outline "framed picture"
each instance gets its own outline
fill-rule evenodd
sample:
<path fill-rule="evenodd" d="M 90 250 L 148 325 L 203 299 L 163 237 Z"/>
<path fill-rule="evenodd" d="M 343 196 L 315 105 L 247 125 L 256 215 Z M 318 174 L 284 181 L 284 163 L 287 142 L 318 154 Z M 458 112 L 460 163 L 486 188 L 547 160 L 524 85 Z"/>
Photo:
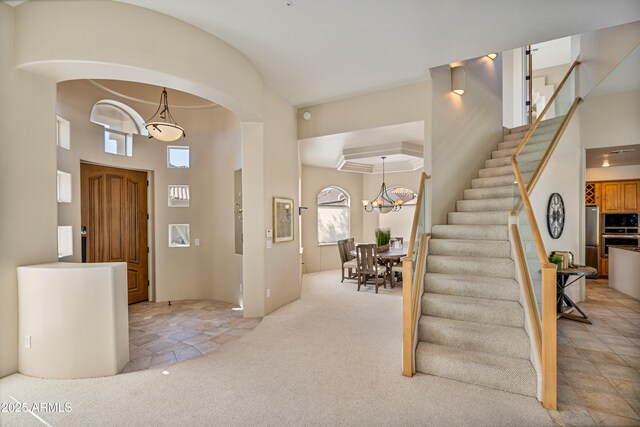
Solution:
<path fill-rule="evenodd" d="M 273 238 L 275 243 L 284 242 L 293 240 L 293 199 L 278 197 L 273 197 Z"/>

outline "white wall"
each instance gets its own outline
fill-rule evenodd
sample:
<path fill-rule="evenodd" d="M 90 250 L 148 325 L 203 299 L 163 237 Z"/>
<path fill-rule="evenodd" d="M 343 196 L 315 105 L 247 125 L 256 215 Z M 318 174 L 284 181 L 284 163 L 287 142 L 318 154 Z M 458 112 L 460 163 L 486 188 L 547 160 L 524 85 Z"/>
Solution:
<path fill-rule="evenodd" d="M 262 78 L 255 67 L 242 53 L 216 37 L 184 22 L 150 10 L 121 2 L 103 1 L 36 1 L 26 2 L 15 8 L 15 62 L 16 66 L 55 81 L 78 79 L 91 77 L 143 82 L 160 86 L 169 86 L 187 93 L 193 93 L 224 106 L 243 120 L 255 121 L 260 119 L 263 103 Z M 172 54 L 171 61 L 159 53 L 156 47 L 161 46 Z M 184 46 L 198 46 L 191 50 Z"/>
<path fill-rule="evenodd" d="M 303 165 L 301 178 L 302 186 L 302 194 L 301 205 L 309 208 L 303 211 L 301 216 L 302 228 L 302 245 L 304 249 L 302 259 L 303 265 L 303 273 L 322 271 L 326 270 L 339 269 L 341 265 L 340 258 L 336 244 L 318 245 L 317 224 L 317 195 L 320 190 L 328 186 L 337 186 L 345 190 L 351 198 L 350 217 L 350 236 L 358 242 L 363 242 L 362 230 L 363 212 L 361 201 L 363 197 L 363 174 L 344 172 L 333 169 L 308 166 Z"/>
<path fill-rule="evenodd" d="M 632 165 L 628 166 L 611 167 L 603 168 L 602 167 L 596 168 L 586 168 L 586 181 L 613 181 L 635 179 L 640 179 L 640 165 Z"/>
<path fill-rule="evenodd" d="M 567 127 L 562 137 L 533 190 L 530 196 L 531 202 L 538 224 L 547 255 L 554 251 L 571 251 L 574 255 L 574 263 L 584 264 L 584 182 L 584 152 L 581 147 L 580 123 L 582 119 L 578 110 Z M 546 221 L 548 200 L 552 193 L 558 193 L 562 196 L 565 207 L 565 225 L 562 235 L 557 239 L 553 239 L 549 234 Z M 567 292 L 574 301 L 582 301 L 585 297 L 584 282 L 582 278 L 579 283 L 571 286 Z"/>
<path fill-rule="evenodd" d="M 585 149 L 594 148 L 638 144 L 640 131 L 640 90 L 625 92 L 586 98 L 579 108 L 581 119 L 580 124 L 581 128 L 582 144 Z"/>
<path fill-rule="evenodd" d="M 545 77 L 545 85 L 553 85 L 555 89 L 566 74 L 571 64 L 567 63 L 545 68 L 538 69 L 533 71 L 533 78 Z"/>
<path fill-rule="evenodd" d="M 265 87 L 264 100 L 264 195 L 264 219 L 268 228 L 273 228 L 272 197 L 287 197 L 294 199 L 294 213 L 299 205 L 298 142 L 296 136 L 296 110 L 283 99 Z M 271 296 L 265 299 L 265 315 L 300 297 L 301 287 L 301 261 L 299 251 L 298 216 L 293 214 L 294 241 L 273 244 L 273 249 L 266 249 L 265 262 L 266 289 L 270 289 Z"/>
<path fill-rule="evenodd" d="M 503 103 L 503 126 L 510 129 L 516 127 L 526 124 L 527 120 L 525 108 L 525 86 L 523 61 L 524 51 L 523 47 L 511 50 L 501 53 L 502 59 L 502 71 L 503 79 L 502 83 Z"/>
<path fill-rule="evenodd" d="M 304 139 L 321 136 L 337 134 L 357 130 L 373 128 L 389 125 L 413 122 L 423 120 L 428 114 L 428 104 L 429 86 L 427 81 L 416 83 L 363 95 L 306 107 L 298 108 L 298 139 Z M 305 112 L 310 112 L 312 116 L 311 120 L 305 120 L 301 117 Z"/>
<path fill-rule="evenodd" d="M 109 166 L 150 171 L 153 177 L 150 211 L 153 221 L 149 229 L 151 253 L 150 259 L 155 259 L 150 277 L 155 278 L 155 301 L 212 298 L 234 303 L 239 303 L 239 288 L 241 281 L 241 257 L 236 256 L 233 249 L 233 228 L 219 225 L 233 223 L 233 210 L 219 207 L 233 205 L 233 171 L 241 166 L 240 121 L 225 108 L 191 109 L 172 108 L 172 114 L 186 131 L 187 137 L 173 143 L 165 143 L 142 136 L 134 136 L 133 157 L 124 157 L 104 153 L 103 144 L 104 127 L 88 121 L 93 104 L 102 99 L 114 99 L 130 106 L 144 117 L 150 117 L 157 106 L 116 97 L 85 80 L 76 80 L 58 83 L 58 114 L 71 122 L 71 151 L 58 148 L 58 168 L 72 174 L 72 204 L 58 204 L 59 225 L 72 225 L 74 232 L 74 256 L 62 260 L 80 262 L 80 246 L 81 206 L 80 193 L 80 162 L 85 161 Z M 167 169 L 167 145 L 190 146 L 191 167 L 185 170 Z M 187 248 L 168 248 L 168 225 L 173 223 L 190 223 L 191 246 Z M 167 203 L 167 186 L 171 184 L 185 184 L 190 186 L 190 208 L 168 208 Z M 144 99 L 154 99 L 162 89 L 146 85 L 136 85 L 129 87 L 136 92 L 127 95 Z M 195 238 L 200 239 L 200 247 L 194 244 Z"/>
<path fill-rule="evenodd" d="M 56 91 L 54 83 L 13 68 L 13 8 L 0 3 L 0 123 L 0 144 L 2 151 L 0 158 L 0 378 L 17 371 L 18 321 L 17 277 L 16 266 L 57 261 L 56 204 L 56 164 L 55 113 Z"/>
<path fill-rule="evenodd" d="M 466 87 L 464 95 L 460 96 L 451 92 L 451 74 L 449 65 L 431 69 L 432 85 L 432 130 L 431 134 L 432 178 L 432 224 L 446 224 L 446 213 L 455 210 L 455 202 L 462 198 L 464 189 L 469 188 L 471 179 L 477 177 L 478 172 L 502 138 L 502 66 L 500 57 L 493 61 L 486 57 L 482 57 L 462 62 L 466 72 Z"/>
<path fill-rule="evenodd" d="M 590 92 L 594 88 L 634 50 L 640 42 L 640 21 L 608 28 L 581 35 L 579 44 L 581 63 L 579 73 L 579 96 L 585 98 Z"/>

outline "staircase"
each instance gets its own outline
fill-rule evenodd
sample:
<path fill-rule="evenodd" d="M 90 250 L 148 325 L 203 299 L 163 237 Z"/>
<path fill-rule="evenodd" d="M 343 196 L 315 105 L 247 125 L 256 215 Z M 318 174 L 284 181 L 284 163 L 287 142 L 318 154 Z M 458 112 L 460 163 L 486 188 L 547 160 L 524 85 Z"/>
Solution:
<path fill-rule="evenodd" d="M 525 316 L 520 300 L 520 288 L 515 276 L 515 265 L 512 257 L 508 229 L 508 220 L 514 201 L 514 175 L 510 159 L 529 127 L 520 127 L 512 130 L 498 146 L 477 177 L 471 181 L 471 188 L 464 191 L 464 199 L 457 201 L 455 212 L 448 212 L 448 225 L 433 225 L 428 250 L 425 281 L 425 292 L 422 297 L 422 313 L 418 327 L 418 344 L 416 352 L 416 371 L 528 396 L 537 397 L 537 379 L 535 370 L 529 359 L 531 353 L 529 337 L 524 328 Z M 537 162 L 527 163 L 543 157 L 549 142 L 561 123 L 561 118 L 542 122 L 535 136 L 517 159 L 523 173 L 536 166 Z"/>

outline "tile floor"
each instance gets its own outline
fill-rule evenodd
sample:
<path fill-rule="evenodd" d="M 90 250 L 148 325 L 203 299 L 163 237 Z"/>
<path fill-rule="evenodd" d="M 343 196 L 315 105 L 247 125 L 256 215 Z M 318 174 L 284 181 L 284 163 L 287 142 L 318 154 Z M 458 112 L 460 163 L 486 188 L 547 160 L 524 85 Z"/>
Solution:
<path fill-rule="evenodd" d="M 125 366 L 123 373 L 147 369 L 154 366 L 174 364 L 215 350 L 249 332 L 260 322 L 262 318 L 242 318 L 242 310 L 232 310 L 233 304 L 210 300 L 174 301 L 170 306 L 166 303 L 158 303 L 146 302 L 129 305 L 129 320 L 130 362 Z"/>
<path fill-rule="evenodd" d="M 607 286 L 607 280 L 587 280 L 587 300 L 578 304 L 592 320 L 592 325 L 565 319 L 558 319 L 558 411 L 550 411 L 557 426 L 640 426 L 640 302 Z"/>

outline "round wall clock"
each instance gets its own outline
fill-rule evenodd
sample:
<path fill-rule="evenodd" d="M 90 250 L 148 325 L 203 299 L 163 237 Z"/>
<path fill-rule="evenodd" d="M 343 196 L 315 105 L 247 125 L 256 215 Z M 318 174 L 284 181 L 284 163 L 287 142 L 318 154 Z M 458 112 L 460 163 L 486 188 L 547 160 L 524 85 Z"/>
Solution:
<path fill-rule="evenodd" d="M 550 196 L 547 208 L 547 224 L 549 233 L 553 239 L 558 239 L 562 234 L 565 222 L 565 209 L 563 200 L 559 193 L 554 193 Z"/>

